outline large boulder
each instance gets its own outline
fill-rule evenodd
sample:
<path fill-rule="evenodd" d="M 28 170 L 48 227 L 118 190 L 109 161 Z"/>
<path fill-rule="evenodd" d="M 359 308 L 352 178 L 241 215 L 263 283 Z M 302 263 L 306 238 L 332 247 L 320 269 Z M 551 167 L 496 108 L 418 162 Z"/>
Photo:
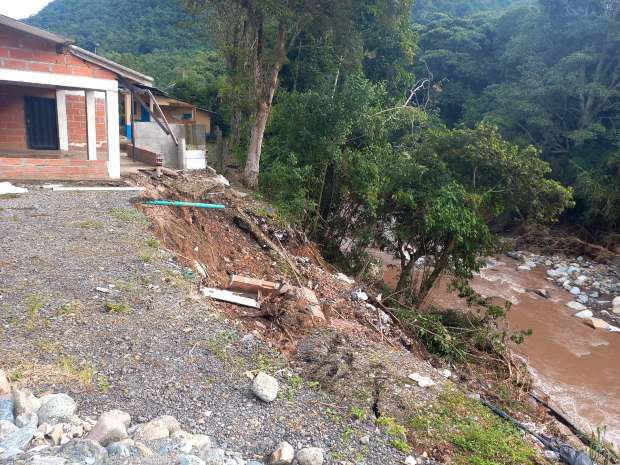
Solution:
<path fill-rule="evenodd" d="M 7 420 L 0 420 L 0 442 L 4 440 L 9 434 L 13 433 L 19 429 L 19 427 L 14 424 L 14 423 Z"/>
<path fill-rule="evenodd" d="M 206 465 L 225 465 L 225 450 L 218 448 L 205 448 L 200 451 L 200 458 L 204 461 Z"/>
<path fill-rule="evenodd" d="M 279 389 L 279 385 L 277 380 L 273 377 L 263 372 L 259 372 L 256 376 L 253 381 L 252 387 L 252 391 L 256 397 L 265 402 L 271 402 L 275 400 L 277 396 Z"/>
<path fill-rule="evenodd" d="M 29 445 L 37 430 L 31 426 L 26 426 L 10 433 L 0 442 L 0 448 L 9 451 L 14 451 L 19 450 L 24 451 Z"/>
<path fill-rule="evenodd" d="M 112 410 L 102 414 L 98 419 L 96 424 L 87 436 L 87 438 L 98 442 L 104 447 L 113 442 L 119 441 L 128 437 L 127 428 L 131 422 L 131 418 L 129 414 L 120 410 Z"/>
<path fill-rule="evenodd" d="M 38 411 L 39 423 L 46 423 L 53 425 L 60 423 L 68 423 L 72 418 L 77 407 L 75 401 L 69 396 L 63 393 L 53 394 L 44 396 L 40 399 L 41 403 L 41 407 Z"/>
<path fill-rule="evenodd" d="M 14 414 L 14 403 L 11 399 L 0 397 L 0 420 L 8 421 L 14 423 L 15 419 Z"/>
<path fill-rule="evenodd" d="M 134 434 L 133 440 L 142 442 L 146 442 L 169 437 L 170 433 L 165 421 L 159 419 L 155 419 L 149 422 L 138 426 Z"/>

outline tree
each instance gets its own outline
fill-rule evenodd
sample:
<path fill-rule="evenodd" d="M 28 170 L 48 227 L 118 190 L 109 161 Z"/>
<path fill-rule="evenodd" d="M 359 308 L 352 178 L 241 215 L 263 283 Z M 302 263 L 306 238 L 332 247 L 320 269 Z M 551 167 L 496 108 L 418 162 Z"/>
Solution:
<path fill-rule="evenodd" d="M 454 278 L 468 280 L 480 266 L 480 257 L 492 253 L 498 242 L 491 229 L 503 221 L 515 217 L 521 221 L 542 222 L 555 220 L 571 202 L 570 191 L 554 181 L 546 179 L 550 169 L 533 146 L 523 149 L 502 139 L 496 128 L 482 125 L 474 129 L 450 130 L 441 126 L 423 131 L 399 153 L 395 154 L 387 168 L 390 173 L 380 194 L 379 209 L 381 241 L 401 261 L 401 275 L 396 292 L 421 305 L 440 277 L 447 273 Z"/>

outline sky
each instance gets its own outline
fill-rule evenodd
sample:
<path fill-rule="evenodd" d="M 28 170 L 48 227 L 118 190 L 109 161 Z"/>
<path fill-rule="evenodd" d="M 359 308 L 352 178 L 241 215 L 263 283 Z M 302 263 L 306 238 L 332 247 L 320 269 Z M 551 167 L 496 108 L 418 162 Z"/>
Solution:
<path fill-rule="evenodd" d="M 0 0 L 0 14 L 2 14 L 17 19 L 22 19 L 32 15 L 38 12 L 46 5 L 52 1 L 50 0 Z"/>

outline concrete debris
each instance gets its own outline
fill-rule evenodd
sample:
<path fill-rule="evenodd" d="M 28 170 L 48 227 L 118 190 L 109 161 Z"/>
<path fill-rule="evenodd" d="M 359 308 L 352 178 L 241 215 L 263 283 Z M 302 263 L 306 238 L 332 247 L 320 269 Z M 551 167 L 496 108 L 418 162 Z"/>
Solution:
<path fill-rule="evenodd" d="M 214 299 L 247 307 L 259 309 L 260 305 L 257 300 L 243 295 L 226 290 L 217 289 L 213 288 L 202 288 L 201 290 L 204 296 Z"/>
<path fill-rule="evenodd" d="M 593 317 L 593 315 L 592 311 L 588 310 L 584 310 L 580 312 L 579 312 L 576 314 L 574 316 L 581 319 L 589 319 Z"/>
<path fill-rule="evenodd" d="M 587 318 L 583 321 L 587 324 L 595 329 L 603 329 L 607 330 L 608 329 L 610 325 L 608 323 L 601 319 L 597 318 Z"/>
<path fill-rule="evenodd" d="M 28 192 L 28 189 L 12 185 L 10 182 L 0 182 L 0 195 L 11 194 L 19 194 Z"/>

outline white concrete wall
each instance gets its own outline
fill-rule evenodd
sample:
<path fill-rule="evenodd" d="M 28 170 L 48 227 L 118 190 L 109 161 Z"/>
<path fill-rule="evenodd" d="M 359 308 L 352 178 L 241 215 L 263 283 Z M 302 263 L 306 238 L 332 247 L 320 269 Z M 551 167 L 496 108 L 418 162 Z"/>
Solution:
<path fill-rule="evenodd" d="M 171 136 L 165 133 L 156 122 L 134 122 L 134 135 L 136 147 L 143 148 L 163 155 L 164 161 L 164 166 L 170 168 L 180 168 L 178 160 L 178 149 Z M 183 125 L 179 125 L 171 124 L 170 126 L 179 141 L 184 138 L 185 130 Z"/>

